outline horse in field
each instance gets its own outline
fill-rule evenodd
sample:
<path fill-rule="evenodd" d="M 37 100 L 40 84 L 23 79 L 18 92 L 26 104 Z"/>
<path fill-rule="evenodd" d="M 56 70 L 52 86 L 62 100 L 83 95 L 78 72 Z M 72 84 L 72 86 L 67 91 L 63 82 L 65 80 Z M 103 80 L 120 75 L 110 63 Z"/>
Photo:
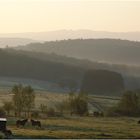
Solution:
<path fill-rule="evenodd" d="M 28 121 L 28 119 L 23 119 L 25 120 L 18 120 L 16 121 L 16 125 L 17 127 L 22 126 L 24 127 L 25 125 Z"/>
<path fill-rule="evenodd" d="M 41 122 L 40 121 L 36 121 L 32 119 L 31 120 L 32 127 L 33 125 L 34 127 L 37 126 L 41 128 Z"/>

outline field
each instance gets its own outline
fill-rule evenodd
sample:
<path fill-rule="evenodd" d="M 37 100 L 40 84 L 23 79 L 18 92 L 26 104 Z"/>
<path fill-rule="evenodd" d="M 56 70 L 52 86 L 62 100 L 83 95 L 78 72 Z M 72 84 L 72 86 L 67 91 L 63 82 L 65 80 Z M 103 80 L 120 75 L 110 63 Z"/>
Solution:
<path fill-rule="evenodd" d="M 38 91 L 35 91 L 36 96 L 35 101 L 35 105 L 37 109 L 40 105 L 41 104 L 45 104 L 49 107 L 51 107 L 55 106 L 57 102 L 60 102 L 64 100 L 68 97 L 68 94 L 64 93 L 58 93 L 45 91 L 41 91 L 37 90 Z M 119 99 L 115 97 L 100 96 L 90 95 L 89 97 L 90 101 L 90 105 L 89 103 L 91 109 L 93 109 L 94 108 L 92 103 L 96 103 L 100 105 L 101 107 L 105 108 L 109 106 L 111 106 L 117 103 Z M 0 88 L 0 106 L 2 106 L 4 101 L 10 101 L 12 98 L 13 94 L 11 93 L 11 89 L 4 88 Z"/>
<path fill-rule="evenodd" d="M 138 118 L 108 118 L 102 117 L 104 118 L 86 117 L 73 117 L 69 118 L 49 118 L 45 120 L 41 120 L 42 126 L 42 128 L 33 128 L 30 124 L 30 123 L 24 128 L 17 128 L 15 125 L 15 120 L 11 119 L 8 119 L 8 125 L 7 123 L 8 129 L 12 130 L 14 136 L 12 137 L 17 138 L 140 138 L 140 124 L 137 124 Z"/>
<path fill-rule="evenodd" d="M 7 127 L 9 129 L 13 132 L 13 138 L 86 138 L 84 139 L 91 138 L 140 138 L 140 124 L 136 124 L 139 119 L 140 118 L 134 118 L 120 117 L 116 118 L 102 117 L 92 117 L 94 116 L 88 117 L 67 116 L 63 117 L 49 117 L 46 119 L 40 119 L 42 126 L 41 128 L 35 128 L 31 126 L 30 122 L 24 127 L 17 128 L 15 124 L 16 124 L 16 119 L 14 118 L 8 118 Z M 56 93 L 52 93 L 45 91 L 36 91 L 36 95 L 35 104 L 37 109 L 41 103 L 46 104 L 46 105 L 51 107 L 55 105 L 56 103 L 66 99 L 67 98 L 67 94 Z M 93 95 L 95 96 L 89 96 L 90 100 L 90 102 L 89 107 L 91 111 L 95 111 L 93 110 L 96 109 L 97 104 L 103 109 L 109 106 L 111 106 L 115 104 L 119 101 L 119 98 L 111 97 L 97 96 Z M 2 105 L 4 101 L 11 100 L 13 95 L 11 94 L 10 90 L 0 89 L 0 106 Z"/>

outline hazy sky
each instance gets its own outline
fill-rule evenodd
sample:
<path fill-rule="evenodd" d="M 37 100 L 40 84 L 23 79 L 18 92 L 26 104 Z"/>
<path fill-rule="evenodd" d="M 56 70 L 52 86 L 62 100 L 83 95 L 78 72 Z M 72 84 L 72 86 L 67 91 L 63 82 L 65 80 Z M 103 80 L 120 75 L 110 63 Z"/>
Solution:
<path fill-rule="evenodd" d="M 140 0 L 134 1 L 136 0 L 109 0 L 111 1 L 103 0 L 47 0 L 0 0 L 0 33 L 29 32 L 49 31 L 53 30 L 68 29 L 89 29 L 93 30 L 112 31 L 120 31 L 124 32 L 131 31 L 140 31 Z"/>

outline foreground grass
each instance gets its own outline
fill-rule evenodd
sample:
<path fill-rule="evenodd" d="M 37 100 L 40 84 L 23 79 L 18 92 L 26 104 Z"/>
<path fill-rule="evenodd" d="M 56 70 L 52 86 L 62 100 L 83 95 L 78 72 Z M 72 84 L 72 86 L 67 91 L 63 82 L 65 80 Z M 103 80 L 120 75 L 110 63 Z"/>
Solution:
<path fill-rule="evenodd" d="M 25 128 L 17 128 L 12 120 L 8 122 L 8 128 L 12 130 L 13 133 L 15 138 L 140 138 L 140 126 L 137 122 L 138 118 L 103 118 L 85 117 L 77 117 L 73 118 L 49 118 L 45 120 L 41 120 L 42 125 L 43 124 L 41 129 L 37 128 L 33 128 L 29 123 Z"/>

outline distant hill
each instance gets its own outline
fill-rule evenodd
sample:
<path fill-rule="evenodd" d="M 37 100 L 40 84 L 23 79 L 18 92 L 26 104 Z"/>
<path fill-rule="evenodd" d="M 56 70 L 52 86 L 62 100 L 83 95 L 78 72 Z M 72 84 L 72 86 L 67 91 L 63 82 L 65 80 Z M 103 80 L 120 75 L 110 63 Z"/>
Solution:
<path fill-rule="evenodd" d="M 8 51 L 0 49 L 0 77 L 5 77 L 11 79 L 11 78 L 18 79 L 16 78 L 23 79 L 28 79 L 42 81 L 48 82 L 56 84 L 59 84 L 61 80 L 72 80 L 78 82 L 76 83 L 80 83 L 83 74 L 85 70 L 86 69 L 76 66 L 70 65 L 52 61 L 48 60 L 42 60 L 28 56 L 24 54 L 17 53 L 13 51 Z"/>
<path fill-rule="evenodd" d="M 12 49 L 6 48 L 8 49 L 0 49 L 0 87 L 10 87 L 15 84 L 18 83 L 28 84 L 32 85 L 35 89 L 46 90 L 58 92 L 65 92 L 70 90 L 66 87 L 63 88 L 61 85 L 62 82 L 69 83 L 68 81 L 73 81 L 77 83 L 77 87 L 79 90 L 84 75 L 87 71 L 91 69 L 98 70 L 108 70 L 117 72 L 122 74 L 124 81 L 126 90 L 127 89 L 138 89 L 140 86 L 140 67 L 138 67 L 123 65 L 108 64 L 104 63 L 92 62 L 87 60 L 83 60 L 61 56 L 54 54 L 39 53 L 35 52 L 17 51 Z"/>
<path fill-rule="evenodd" d="M 30 38 L 34 40 L 52 41 L 58 40 L 71 39 L 77 39 L 81 38 L 85 39 L 92 38 L 96 39 L 99 38 L 108 38 L 123 39 L 127 40 L 140 41 L 140 32 L 114 32 L 100 31 L 86 30 L 82 29 L 80 30 L 61 30 L 53 31 L 41 32 L 37 32 L 21 33 L 16 33 L 4 34 L 0 34 L 0 37 L 4 37 L 19 38 Z"/>
<path fill-rule="evenodd" d="M 140 65 L 140 42 L 130 41 L 126 40 L 114 39 L 77 39 L 73 40 L 67 40 L 57 41 L 53 41 L 42 43 L 32 43 L 25 46 L 20 46 L 15 49 L 23 50 L 39 52 L 48 53 L 55 53 L 59 55 L 63 55 L 65 56 L 83 59 L 87 59 L 91 61 L 95 61 L 109 63 L 116 64 L 135 65 Z"/>
<path fill-rule="evenodd" d="M 63 81 L 71 80 L 79 82 L 78 83 L 78 87 L 79 87 L 83 78 L 84 73 L 88 70 L 108 70 L 120 73 L 123 77 L 125 83 L 125 87 L 128 89 L 136 89 L 140 87 L 140 66 L 120 65 L 104 63 L 94 62 L 87 60 L 76 59 L 74 58 L 63 56 L 58 55 L 53 53 L 51 54 L 35 52 L 27 51 L 22 51 L 16 50 L 18 51 L 9 48 L 2 51 L 9 54 L 8 58 L 10 59 L 9 62 L 5 61 L 5 62 L 11 66 L 8 67 L 14 71 L 9 74 L 16 78 L 18 77 L 21 78 L 33 79 L 47 81 L 59 84 Z M 12 58 L 17 58 L 16 63 L 17 63 L 15 66 L 8 63 L 13 63 Z M 19 69 L 15 67 L 21 67 L 19 72 L 15 72 Z M 23 65 L 30 68 L 28 68 L 24 69 L 22 65 Z M 9 71 L 5 67 L 5 71 Z M 33 72 L 37 70 L 36 74 Z M 4 75 L 7 76 L 8 72 Z M 36 70 L 33 70 L 35 66 Z M 0 63 L 0 65 L 4 65 L 2 64 Z M 21 72 L 23 73 L 21 76 Z M 0 75 L 1 76 L 3 76 L 3 74 Z"/>
<path fill-rule="evenodd" d="M 86 69 L 104 69 L 118 72 L 124 75 L 137 76 L 135 77 L 140 76 L 140 66 L 133 65 L 121 64 L 115 64 L 95 61 L 91 61 L 86 59 L 79 59 L 72 57 L 68 57 L 63 55 L 59 55 L 54 53 L 48 53 L 32 51 L 17 50 L 8 48 L 7 47 L 6 52 L 13 53 L 16 55 L 23 55 L 32 58 L 34 58 L 45 61 L 49 61 L 53 62 L 62 63 L 68 65 L 75 66 Z"/>
<path fill-rule="evenodd" d="M 22 38 L 5 38 L 7 37 L 3 38 L 5 37 L 1 38 L 0 36 L 0 48 L 11 47 L 21 45 L 26 45 L 30 43 L 36 42 L 38 42 L 32 39 Z"/>

